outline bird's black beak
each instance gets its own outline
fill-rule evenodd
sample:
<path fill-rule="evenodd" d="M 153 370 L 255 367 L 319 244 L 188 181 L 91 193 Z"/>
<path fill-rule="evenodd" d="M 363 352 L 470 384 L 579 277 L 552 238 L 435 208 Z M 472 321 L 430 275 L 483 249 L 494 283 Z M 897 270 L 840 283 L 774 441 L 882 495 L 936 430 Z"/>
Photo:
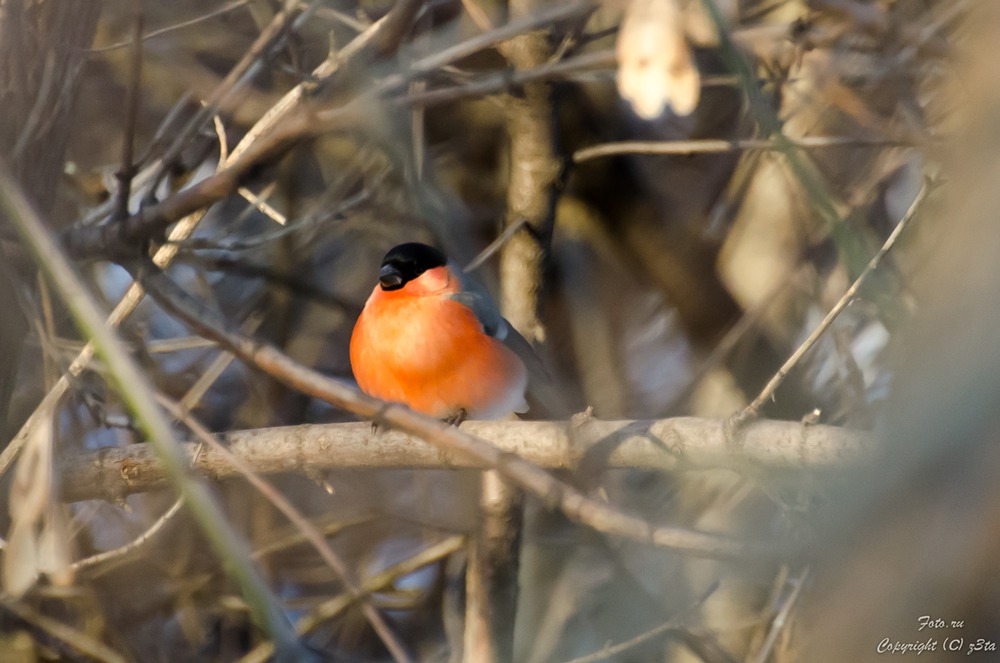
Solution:
<path fill-rule="evenodd" d="M 380 270 L 379 275 L 379 282 L 383 290 L 393 290 L 401 288 L 404 284 L 403 276 L 394 265 L 383 265 Z"/>

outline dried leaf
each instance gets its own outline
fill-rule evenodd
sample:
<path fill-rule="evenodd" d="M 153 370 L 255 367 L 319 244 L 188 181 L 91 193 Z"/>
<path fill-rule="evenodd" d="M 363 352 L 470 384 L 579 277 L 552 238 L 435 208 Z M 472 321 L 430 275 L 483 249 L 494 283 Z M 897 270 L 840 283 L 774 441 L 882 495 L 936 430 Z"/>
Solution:
<path fill-rule="evenodd" d="M 33 522 L 21 521 L 16 521 L 12 526 L 3 558 L 2 571 L 2 579 L 4 591 L 13 598 L 19 598 L 31 588 L 39 576 L 38 561 L 38 547 L 37 532 Z"/>
<path fill-rule="evenodd" d="M 49 577 L 54 585 L 65 586 L 72 584 L 74 575 L 71 566 L 70 538 L 68 523 L 62 506 L 53 502 L 48 509 L 39 540 L 39 546 L 38 569 Z"/>
<path fill-rule="evenodd" d="M 47 528 L 49 524 L 45 517 L 50 508 L 53 482 L 53 467 L 52 460 L 54 408 L 37 418 L 37 424 L 31 432 L 16 466 L 10 491 L 8 507 L 12 523 L 7 546 L 3 557 L 2 574 L 3 587 L 12 597 L 18 597 L 27 592 L 39 577 L 41 545 L 38 532 L 40 524 Z"/>
<path fill-rule="evenodd" d="M 45 413 L 37 419 L 37 424 L 26 442 L 16 466 L 9 496 L 9 514 L 13 520 L 26 520 L 37 521 L 44 515 L 51 494 L 52 478 L 53 413 Z"/>
<path fill-rule="evenodd" d="M 668 105 L 679 115 L 689 115 L 697 105 L 700 94 L 700 77 L 694 62 L 684 31 L 682 18 L 676 0 L 632 0 L 626 11 L 617 41 L 618 74 L 617 79 L 619 94 L 631 104 L 637 115 L 648 120 L 660 116 Z"/>

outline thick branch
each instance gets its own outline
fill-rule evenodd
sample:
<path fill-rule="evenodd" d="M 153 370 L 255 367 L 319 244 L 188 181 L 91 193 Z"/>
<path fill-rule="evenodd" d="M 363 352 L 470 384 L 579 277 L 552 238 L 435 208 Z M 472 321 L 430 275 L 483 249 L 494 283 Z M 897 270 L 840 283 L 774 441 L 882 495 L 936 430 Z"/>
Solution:
<path fill-rule="evenodd" d="M 612 468 L 634 467 L 672 469 L 682 466 L 722 467 L 752 472 L 812 469 L 840 469 L 860 461 L 873 442 L 865 433 L 822 425 L 764 420 L 747 425 L 737 448 L 727 439 L 724 420 L 674 418 L 654 421 L 603 421 L 591 419 L 579 425 L 565 422 L 499 421 L 466 422 L 461 429 L 492 444 L 503 454 L 513 454 L 546 468 L 571 470 L 584 464 Z M 259 473 L 304 472 L 349 468 L 490 468 L 484 460 L 440 448 L 400 431 L 391 430 L 373 436 L 369 423 L 354 423 L 285 427 L 232 432 L 221 436 L 233 452 Z M 70 502 L 87 499 L 115 500 L 130 494 L 168 486 L 167 474 L 148 445 L 137 444 L 63 456 L 61 466 L 63 498 Z M 240 473 L 213 449 L 202 449 L 193 467 L 208 477 L 224 480 Z M 197 444 L 186 444 L 188 459 L 193 458 Z"/>

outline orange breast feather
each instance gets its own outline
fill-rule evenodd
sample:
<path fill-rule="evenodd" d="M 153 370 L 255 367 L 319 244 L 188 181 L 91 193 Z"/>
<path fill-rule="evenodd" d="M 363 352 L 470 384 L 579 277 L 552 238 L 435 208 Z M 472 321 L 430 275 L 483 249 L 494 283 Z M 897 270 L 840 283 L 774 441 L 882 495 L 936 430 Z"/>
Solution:
<path fill-rule="evenodd" d="M 384 291 L 376 287 L 354 329 L 350 349 L 352 369 L 362 391 L 384 400 L 401 402 L 420 412 L 443 419 L 463 409 L 473 418 L 493 418 L 524 410 L 524 391 L 527 379 L 526 370 L 520 359 L 501 342 L 483 333 L 479 320 L 468 307 L 446 296 L 455 290 L 443 267 L 424 274 L 400 291 Z"/>

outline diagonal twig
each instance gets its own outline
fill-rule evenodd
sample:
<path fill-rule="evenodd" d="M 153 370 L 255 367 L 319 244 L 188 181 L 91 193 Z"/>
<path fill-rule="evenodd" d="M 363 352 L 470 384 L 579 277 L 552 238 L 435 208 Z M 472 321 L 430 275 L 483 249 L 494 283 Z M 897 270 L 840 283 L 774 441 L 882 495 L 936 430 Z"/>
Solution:
<path fill-rule="evenodd" d="M 904 215 L 879 250 L 871 259 L 862 272 L 814 330 L 777 371 L 753 401 L 745 408 L 734 416 L 731 423 L 738 426 L 757 417 L 762 406 L 769 400 L 788 374 L 808 352 L 854 299 L 863 284 L 892 248 L 902 233 L 911 222 L 924 199 L 940 183 L 933 181 L 926 181 Z"/>
<path fill-rule="evenodd" d="M 789 614 L 796 603 L 810 575 L 810 568 L 806 567 L 797 577 L 792 580 L 792 588 L 783 601 L 772 621 L 766 637 L 760 649 L 752 659 L 752 663 L 767 663 L 777 640 L 787 624 Z"/>

